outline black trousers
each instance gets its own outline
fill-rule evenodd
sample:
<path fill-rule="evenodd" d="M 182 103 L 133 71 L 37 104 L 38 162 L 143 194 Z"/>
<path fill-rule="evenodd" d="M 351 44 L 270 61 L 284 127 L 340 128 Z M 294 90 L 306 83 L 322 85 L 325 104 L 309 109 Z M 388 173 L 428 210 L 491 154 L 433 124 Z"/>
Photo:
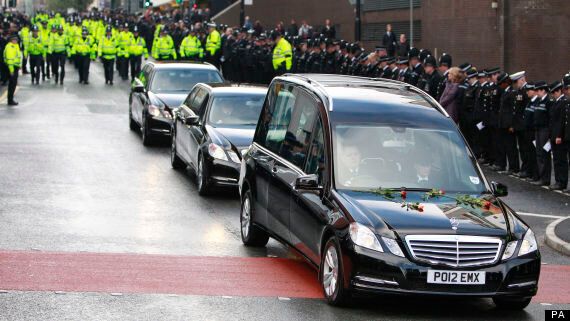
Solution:
<path fill-rule="evenodd" d="M 115 59 L 110 59 L 102 58 L 103 65 L 104 69 L 105 78 L 106 82 L 112 82 L 113 80 L 114 71 L 113 69 L 115 61 Z"/>
<path fill-rule="evenodd" d="M 210 55 L 209 51 L 206 51 L 205 57 L 205 61 L 212 64 L 213 65 L 217 68 L 220 69 L 220 64 L 221 50 L 218 50 L 214 55 Z"/>
<path fill-rule="evenodd" d="M 521 171 L 527 174 L 534 179 L 538 179 L 538 176 L 536 160 L 536 151 L 534 146 L 532 142 L 534 139 L 534 134 L 533 130 L 520 130 L 516 132 L 517 140 L 519 148 L 520 156 L 522 162 L 521 165 Z"/>
<path fill-rule="evenodd" d="M 556 183 L 560 184 L 561 186 L 566 187 L 568 183 L 569 160 L 568 157 L 570 146 L 569 142 L 564 142 L 558 145 L 554 144 L 552 148 L 553 157 L 554 173 Z"/>
<path fill-rule="evenodd" d="M 65 76 L 65 70 L 66 54 L 64 53 L 53 53 L 52 56 L 52 72 L 53 72 L 55 76 L 56 82 L 59 80 L 62 84 Z"/>
<path fill-rule="evenodd" d="M 538 173 L 539 178 L 542 183 L 549 185 L 551 181 L 552 161 L 551 151 L 547 151 L 542 147 L 549 141 L 550 135 L 548 128 L 538 128 L 535 135 L 536 149 L 536 154 Z"/>
<path fill-rule="evenodd" d="M 39 82 L 40 74 L 41 71 L 44 63 L 43 56 L 41 55 L 31 55 L 30 53 L 29 57 L 30 65 L 30 70 L 32 82 L 33 83 L 34 81 Z"/>
<path fill-rule="evenodd" d="M 51 76 L 50 67 L 51 69 L 52 59 L 52 54 L 47 54 L 46 57 L 45 64 L 45 68 L 46 69 L 42 68 L 42 74 L 45 79 L 46 76 L 49 80 Z"/>
<path fill-rule="evenodd" d="M 13 73 L 9 76 L 8 81 L 7 99 L 8 103 L 10 103 L 14 101 L 14 95 L 17 85 L 19 69 L 15 67 Z"/>
<path fill-rule="evenodd" d="M 502 168 L 507 168 L 507 160 L 508 162 L 508 169 L 513 172 L 518 172 L 520 169 L 519 158 L 516 140 L 516 134 L 513 132 L 512 134 L 507 128 L 498 128 L 497 131 L 497 136 L 496 155 L 495 164 Z"/>
<path fill-rule="evenodd" d="M 22 70 L 24 74 L 28 73 L 27 66 L 28 58 L 24 56 L 22 59 Z"/>
<path fill-rule="evenodd" d="M 84 55 L 77 55 L 76 54 L 75 59 L 77 63 L 79 75 L 79 81 L 82 82 L 88 82 L 89 74 L 90 62 L 91 64 L 90 56 L 88 55 L 82 56 Z"/>
<path fill-rule="evenodd" d="M 131 80 L 135 80 L 133 79 L 138 76 L 141 70 L 142 59 L 142 55 L 140 55 L 136 56 L 134 55 L 129 57 L 131 72 Z"/>
<path fill-rule="evenodd" d="M 127 80 L 128 78 L 128 74 L 129 62 L 128 58 L 127 58 L 123 56 L 118 56 L 117 59 L 117 66 L 120 77 L 124 80 Z"/>
<path fill-rule="evenodd" d="M 0 65 L 0 81 L 4 84 L 9 80 L 10 76 L 9 70 L 7 65 L 3 62 Z"/>

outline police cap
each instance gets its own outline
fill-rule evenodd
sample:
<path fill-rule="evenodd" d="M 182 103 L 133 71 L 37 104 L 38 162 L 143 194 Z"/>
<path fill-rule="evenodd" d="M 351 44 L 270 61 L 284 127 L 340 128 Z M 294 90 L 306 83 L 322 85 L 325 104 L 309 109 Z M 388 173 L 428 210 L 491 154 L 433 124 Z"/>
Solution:
<path fill-rule="evenodd" d="M 408 59 L 417 58 L 418 58 L 420 53 L 418 49 L 416 48 L 411 48 L 408 53 Z"/>
<path fill-rule="evenodd" d="M 407 58 L 405 57 L 399 57 L 397 63 L 398 64 L 406 64 L 406 66 L 409 62 Z"/>
<path fill-rule="evenodd" d="M 444 66 L 451 67 L 452 65 L 452 59 L 451 55 L 447 54 L 448 53 L 443 53 L 439 60 L 439 64 L 440 66 Z"/>
<path fill-rule="evenodd" d="M 466 63 L 461 64 L 458 68 L 462 70 L 464 72 L 468 72 L 466 71 L 472 68 L 472 65 L 471 64 L 466 62 Z"/>
<path fill-rule="evenodd" d="M 560 81 L 556 81 L 551 84 L 550 84 L 549 88 L 551 93 L 562 89 L 563 85 Z"/>
<path fill-rule="evenodd" d="M 498 77 L 497 80 L 498 83 L 500 84 L 508 80 L 509 79 L 509 75 L 507 73 L 503 72 L 501 72 Z"/>
<path fill-rule="evenodd" d="M 419 57 L 420 61 L 424 61 L 428 56 L 432 56 L 431 52 L 427 49 L 421 49 L 419 55 Z"/>
<path fill-rule="evenodd" d="M 563 82 L 564 87 L 570 87 L 570 74 L 566 74 L 566 76 L 565 74 L 562 80 L 562 84 Z"/>
<path fill-rule="evenodd" d="M 472 67 L 470 68 L 466 71 L 466 75 L 467 79 L 469 79 L 477 76 L 478 74 L 478 72 L 476 68 Z"/>
<path fill-rule="evenodd" d="M 437 67 L 437 62 L 434 56 L 428 55 L 424 60 L 424 65 L 427 66 Z"/>
<path fill-rule="evenodd" d="M 489 68 L 484 71 L 490 76 L 493 75 L 497 73 L 500 73 L 500 68 L 498 67 L 492 67 L 494 68 Z"/>
<path fill-rule="evenodd" d="M 536 81 L 534 85 L 536 90 L 548 90 L 548 85 L 546 81 Z"/>
<path fill-rule="evenodd" d="M 519 71 L 521 72 L 514 73 L 510 75 L 511 80 L 516 81 L 523 77 L 525 77 L 526 73 L 525 71 Z"/>

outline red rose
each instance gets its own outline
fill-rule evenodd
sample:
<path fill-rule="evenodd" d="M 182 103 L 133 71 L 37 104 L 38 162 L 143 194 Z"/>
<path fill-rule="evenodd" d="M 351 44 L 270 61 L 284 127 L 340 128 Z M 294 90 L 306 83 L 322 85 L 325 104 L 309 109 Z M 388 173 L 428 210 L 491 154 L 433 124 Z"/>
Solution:
<path fill-rule="evenodd" d="M 442 190 L 440 190 L 440 194 L 443 195 L 445 194 L 445 192 L 442 188 Z"/>
<path fill-rule="evenodd" d="M 424 210 L 424 206 L 423 205 L 419 205 L 418 204 L 417 209 L 419 212 L 423 212 Z"/>
<path fill-rule="evenodd" d="M 401 191 L 400 194 L 402 199 L 406 199 L 407 195 L 407 192 L 405 191 Z"/>
<path fill-rule="evenodd" d="M 483 205 L 483 207 L 485 210 L 489 210 L 491 206 L 491 202 L 487 201 L 485 201 Z"/>

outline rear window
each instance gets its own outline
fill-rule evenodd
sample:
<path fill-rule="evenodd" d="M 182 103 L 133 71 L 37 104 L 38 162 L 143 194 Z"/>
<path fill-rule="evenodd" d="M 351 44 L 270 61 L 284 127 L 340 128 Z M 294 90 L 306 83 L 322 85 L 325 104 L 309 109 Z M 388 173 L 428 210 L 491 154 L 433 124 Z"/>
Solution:
<path fill-rule="evenodd" d="M 165 69 L 163 70 L 157 70 L 153 78 L 151 88 L 150 90 L 156 93 L 177 92 L 188 92 L 198 83 L 220 83 L 224 81 L 217 70 L 206 70 L 184 69 Z"/>

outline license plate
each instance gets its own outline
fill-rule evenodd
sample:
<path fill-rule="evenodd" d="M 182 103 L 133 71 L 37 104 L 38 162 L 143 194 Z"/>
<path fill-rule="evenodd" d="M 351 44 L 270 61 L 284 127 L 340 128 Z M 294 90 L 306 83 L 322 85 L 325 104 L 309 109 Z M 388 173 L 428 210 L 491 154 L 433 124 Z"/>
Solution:
<path fill-rule="evenodd" d="M 427 283 L 436 284 L 485 284 L 485 271 L 479 271 L 475 272 L 471 271 L 455 271 L 433 270 L 428 270 Z"/>

